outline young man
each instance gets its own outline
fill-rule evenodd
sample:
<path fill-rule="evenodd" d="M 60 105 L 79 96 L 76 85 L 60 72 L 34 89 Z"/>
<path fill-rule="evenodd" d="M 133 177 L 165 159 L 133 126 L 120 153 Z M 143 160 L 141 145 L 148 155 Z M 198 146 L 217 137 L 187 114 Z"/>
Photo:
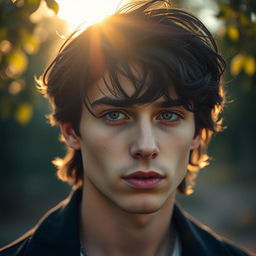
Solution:
<path fill-rule="evenodd" d="M 99 24 L 92 25 L 75 37 L 69 38 L 43 76 L 41 88 L 52 104 L 53 112 L 50 118 L 52 124 L 58 124 L 68 148 L 68 152 L 65 158 L 55 160 L 59 178 L 72 184 L 74 189 L 70 197 L 48 213 L 33 230 L 1 251 L 0 255 L 35 256 L 77 256 L 81 255 L 94 256 L 127 256 L 214 255 L 249 255 L 189 218 L 175 203 L 176 191 L 186 194 L 191 193 L 196 171 L 207 164 L 206 147 L 213 133 L 222 129 L 217 116 L 222 109 L 224 101 L 220 82 L 225 64 L 218 52 L 212 36 L 200 21 L 190 14 L 173 8 L 163 1 L 147 1 L 128 5 Z"/>

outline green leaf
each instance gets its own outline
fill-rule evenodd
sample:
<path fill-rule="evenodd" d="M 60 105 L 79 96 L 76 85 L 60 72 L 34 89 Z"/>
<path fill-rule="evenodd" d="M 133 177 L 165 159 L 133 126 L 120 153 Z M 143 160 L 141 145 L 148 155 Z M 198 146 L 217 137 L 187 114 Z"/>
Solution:
<path fill-rule="evenodd" d="M 35 12 L 38 8 L 40 4 L 41 1 L 39 0 L 26 0 L 24 1 L 26 10 L 31 14 L 31 13 Z"/>
<path fill-rule="evenodd" d="M 9 97 L 5 97 L 1 99 L 0 100 L 0 115 L 1 119 L 7 119 L 10 114 L 11 110 L 11 101 Z"/>
<path fill-rule="evenodd" d="M 59 9 L 59 7 L 58 3 L 54 0 L 45 0 L 47 4 L 47 6 L 51 9 L 57 14 Z"/>
<path fill-rule="evenodd" d="M 8 32 L 6 27 L 1 27 L 0 30 L 0 41 L 8 39 L 7 38 Z"/>

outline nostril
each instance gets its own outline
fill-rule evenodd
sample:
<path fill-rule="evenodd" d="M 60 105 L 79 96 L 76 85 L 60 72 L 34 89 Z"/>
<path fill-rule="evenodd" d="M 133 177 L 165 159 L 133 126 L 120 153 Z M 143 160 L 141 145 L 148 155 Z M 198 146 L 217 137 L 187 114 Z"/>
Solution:
<path fill-rule="evenodd" d="M 135 154 L 135 159 L 139 159 L 140 158 L 140 154 Z"/>
<path fill-rule="evenodd" d="M 147 152 L 141 151 L 137 151 L 137 152 L 133 154 L 133 157 L 137 159 L 141 158 L 152 159 L 156 158 L 158 154 L 158 153 L 154 151 L 155 152 Z"/>
<path fill-rule="evenodd" d="M 138 159 L 142 157 L 142 154 L 140 152 L 136 152 L 134 155 L 135 158 Z"/>
<path fill-rule="evenodd" d="M 155 152 L 152 154 L 152 159 L 156 158 L 158 154 Z"/>

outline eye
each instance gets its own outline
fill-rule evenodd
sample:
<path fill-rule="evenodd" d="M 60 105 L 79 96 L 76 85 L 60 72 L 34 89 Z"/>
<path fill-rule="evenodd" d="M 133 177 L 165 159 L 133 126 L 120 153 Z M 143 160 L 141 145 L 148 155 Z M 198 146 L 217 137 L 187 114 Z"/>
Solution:
<path fill-rule="evenodd" d="M 173 111 L 164 111 L 160 113 L 158 117 L 159 117 L 159 119 L 164 121 L 171 122 L 179 121 L 182 117 L 182 115 Z"/>
<path fill-rule="evenodd" d="M 120 111 L 110 111 L 106 113 L 102 116 L 102 117 L 108 121 L 119 121 L 124 120 L 129 118 L 126 115 Z"/>

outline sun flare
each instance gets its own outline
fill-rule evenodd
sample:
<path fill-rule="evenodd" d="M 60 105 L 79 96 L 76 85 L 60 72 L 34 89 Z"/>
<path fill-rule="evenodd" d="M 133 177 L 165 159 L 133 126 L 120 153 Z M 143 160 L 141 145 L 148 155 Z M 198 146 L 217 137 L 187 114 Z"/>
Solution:
<path fill-rule="evenodd" d="M 72 31 L 81 25 L 86 27 L 92 24 L 96 23 L 100 21 L 109 15 L 113 14 L 118 7 L 119 6 L 124 4 L 128 1 L 122 0 L 83 0 L 72 0 L 74 1 L 66 0 L 56 0 L 59 4 L 59 8 L 58 17 L 65 20 L 68 26 L 68 31 Z"/>

